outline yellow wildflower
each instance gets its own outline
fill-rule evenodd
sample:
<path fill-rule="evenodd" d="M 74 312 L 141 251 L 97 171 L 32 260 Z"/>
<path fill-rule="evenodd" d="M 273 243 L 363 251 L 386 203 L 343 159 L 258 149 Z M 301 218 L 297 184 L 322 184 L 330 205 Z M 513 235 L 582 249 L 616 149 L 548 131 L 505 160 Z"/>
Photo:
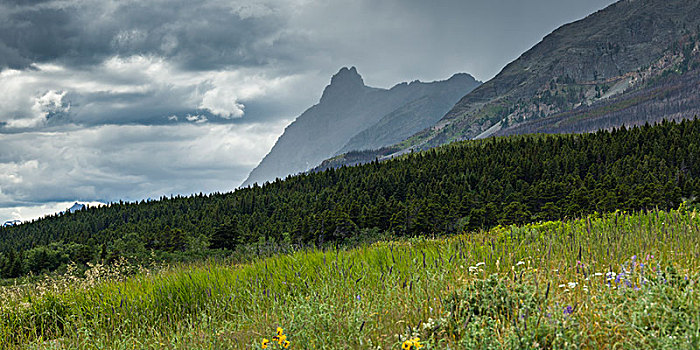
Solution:
<path fill-rule="evenodd" d="M 402 350 L 406 350 L 418 349 L 424 346 L 420 343 L 420 338 L 417 338 L 417 337 L 404 341 L 402 345 Z"/>
<path fill-rule="evenodd" d="M 277 335 L 280 336 L 283 334 L 283 328 L 279 327 L 277 327 Z"/>
<path fill-rule="evenodd" d="M 288 340 L 284 340 L 282 344 L 281 344 L 283 348 L 287 349 L 290 345 L 290 342 Z"/>
<path fill-rule="evenodd" d="M 270 341 L 268 339 L 264 338 L 262 341 L 261 345 L 262 349 L 267 349 L 268 347 L 268 345 Z"/>

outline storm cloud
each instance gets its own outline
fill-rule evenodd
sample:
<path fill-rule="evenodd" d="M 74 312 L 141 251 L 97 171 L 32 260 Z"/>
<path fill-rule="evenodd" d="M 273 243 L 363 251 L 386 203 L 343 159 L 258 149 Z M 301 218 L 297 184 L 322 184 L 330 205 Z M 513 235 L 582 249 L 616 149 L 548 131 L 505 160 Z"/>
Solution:
<path fill-rule="evenodd" d="M 614 1 L 538 0 L 463 1 L 459 0 L 202 0 L 90 0 L 0 1 L 0 219 L 14 219 L 22 208 L 51 208 L 74 200 L 107 202 L 121 199 L 134 200 L 165 195 L 231 190 L 237 186 L 266 153 L 290 121 L 318 100 L 331 75 L 344 66 L 356 66 L 369 86 L 389 87 L 401 81 L 445 79 L 457 72 L 467 72 L 484 81 L 560 25 L 586 16 Z"/>
<path fill-rule="evenodd" d="M 285 55 L 283 46 L 272 44 L 284 36 L 285 15 L 299 4 L 292 1 L 278 2 L 252 1 L 245 3 L 218 1 L 161 0 L 141 1 L 126 0 L 120 1 L 99 1 L 59 0 L 55 1 L 21 1 L 0 3 L 0 40 L 7 51 L 12 54 L 0 58 L 0 65 L 16 69 L 28 68 L 31 64 L 58 61 L 62 64 L 77 67 L 98 64 L 113 56 L 153 55 L 165 58 L 189 70 L 202 70 L 219 69 L 231 66 L 258 66 L 281 55 Z"/>

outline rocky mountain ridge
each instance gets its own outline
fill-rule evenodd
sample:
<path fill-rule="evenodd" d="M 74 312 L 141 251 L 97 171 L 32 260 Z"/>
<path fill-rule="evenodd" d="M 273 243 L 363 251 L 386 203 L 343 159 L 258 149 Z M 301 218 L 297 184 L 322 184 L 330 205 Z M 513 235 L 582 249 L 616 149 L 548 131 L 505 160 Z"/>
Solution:
<path fill-rule="evenodd" d="M 427 83 L 416 81 L 398 84 L 389 89 L 367 87 L 355 67 L 342 69 L 332 77 L 329 85 L 325 88 L 319 103 L 307 110 L 288 126 L 268 154 L 252 172 L 242 186 L 269 181 L 306 171 L 318 165 L 324 160 L 350 149 L 368 149 L 382 147 L 395 143 L 432 124 L 441 118 L 461 96 L 481 84 L 468 74 L 457 74 L 447 80 Z"/>
<path fill-rule="evenodd" d="M 489 136 L 524 123 L 578 109 L 585 109 L 598 103 L 605 104 L 610 97 L 626 93 L 635 89 L 653 74 L 645 76 L 644 71 L 668 58 L 671 45 L 683 45 L 684 37 L 696 36 L 700 29 L 700 1 L 694 0 L 681 1 L 641 0 L 622 0 L 579 21 L 560 27 L 501 71 L 497 76 L 465 96 L 439 122 L 415 135 L 399 145 L 399 149 L 414 148 L 423 149 L 457 140 Z M 642 115 L 640 119 L 649 119 Z"/>

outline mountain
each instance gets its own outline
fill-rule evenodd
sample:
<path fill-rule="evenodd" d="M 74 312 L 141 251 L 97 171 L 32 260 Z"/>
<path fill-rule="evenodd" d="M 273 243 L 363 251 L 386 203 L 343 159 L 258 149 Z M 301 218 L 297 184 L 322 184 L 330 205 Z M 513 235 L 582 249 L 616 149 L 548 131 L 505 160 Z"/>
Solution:
<path fill-rule="evenodd" d="M 19 225 L 22 223 L 20 220 L 8 220 L 3 223 L 2 227 L 9 227 Z"/>
<path fill-rule="evenodd" d="M 427 94 L 398 108 L 385 116 L 372 126 L 356 135 L 341 149 L 339 153 L 372 149 L 376 149 L 397 143 L 412 135 L 416 132 L 432 125 L 440 119 L 463 95 L 465 90 L 457 87 L 477 87 L 478 83 L 473 77 L 467 74 L 456 74 L 440 85 L 436 85 L 434 90 Z"/>
<path fill-rule="evenodd" d="M 331 82 L 324 90 L 320 102 L 307 110 L 287 127 L 270 152 L 252 172 L 242 186 L 247 186 L 256 183 L 262 183 L 309 170 L 323 161 L 346 150 L 378 148 L 395 143 L 415 133 L 439 120 L 463 95 L 481 84 L 468 74 L 457 74 L 447 80 L 427 83 L 417 81 L 399 84 L 389 89 L 367 87 L 355 67 L 342 69 L 332 77 Z"/>
<path fill-rule="evenodd" d="M 517 133 L 536 132 L 583 132 L 623 125 L 632 125 L 664 119 L 692 118 L 700 110 L 698 42 L 700 29 L 700 0 L 622 0 L 579 21 L 560 27 L 503 69 L 498 75 L 462 98 L 440 121 L 399 144 L 399 149 L 428 148 L 458 140 Z"/>
<path fill-rule="evenodd" d="M 74 213 L 81 210 L 85 209 L 86 206 L 77 202 L 75 202 L 67 211 L 70 213 Z"/>

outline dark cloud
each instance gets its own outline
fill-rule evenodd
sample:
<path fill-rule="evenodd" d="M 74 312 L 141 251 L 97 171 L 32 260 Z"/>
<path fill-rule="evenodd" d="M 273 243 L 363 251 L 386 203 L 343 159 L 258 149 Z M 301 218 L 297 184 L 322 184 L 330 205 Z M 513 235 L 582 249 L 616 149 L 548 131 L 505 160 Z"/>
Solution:
<path fill-rule="evenodd" d="M 16 54 L 0 57 L 0 67 L 25 68 L 31 63 L 37 63 L 58 61 L 68 66 L 80 66 L 98 63 L 110 56 L 155 55 L 176 62 L 186 69 L 200 70 L 219 69 L 232 66 L 263 66 L 276 57 L 275 48 L 260 44 L 261 40 L 274 41 L 275 36 L 284 26 L 285 18 L 274 12 L 258 11 L 251 10 L 247 12 L 212 1 L 196 2 L 180 0 L 176 1 L 124 1 L 118 2 L 96 1 L 67 1 L 19 2 L 0 5 L 5 12 L 0 28 L 0 43 Z M 284 57 L 284 51 L 278 55 Z"/>
<path fill-rule="evenodd" d="M 177 122 L 184 122 L 186 114 L 202 114 L 212 123 L 244 123 L 292 117 L 314 102 L 330 76 L 341 66 L 358 66 L 368 84 L 386 88 L 400 81 L 444 79 L 457 72 L 467 72 L 482 80 L 487 79 L 557 26 L 585 15 L 608 4 L 611 0 L 576 1 L 572 0 L 425 1 L 421 0 L 339 0 L 318 2 L 299 0 L 243 0 L 234 2 L 219 0 L 192 1 L 188 0 L 108 1 L 53 0 L 4 2 L 0 4 L 0 67 L 40 71 L 26 76 L 42 81 L 31 84 L 15 79 L 11 84 L 0 78 L 0 82 L 16 93 L 13 103 L 0 104 L 0 133 L 68 123 L 85 125 L 120 124 L 158 124 L 172 122 L 171 116 L 178 116 Z M 71 109 L 57 118 L 33 107 L 37 99 L 50 90 L 65 91 Z M 292 77 L 281 86 L 264 82 Z M 58 65 L 62 70 L 46 70 L 45 65 Z M 251 87 L 260 90 L 254 94 L 246 93 Z M 244 81 L 254 75 L 256 82 Z"/>

